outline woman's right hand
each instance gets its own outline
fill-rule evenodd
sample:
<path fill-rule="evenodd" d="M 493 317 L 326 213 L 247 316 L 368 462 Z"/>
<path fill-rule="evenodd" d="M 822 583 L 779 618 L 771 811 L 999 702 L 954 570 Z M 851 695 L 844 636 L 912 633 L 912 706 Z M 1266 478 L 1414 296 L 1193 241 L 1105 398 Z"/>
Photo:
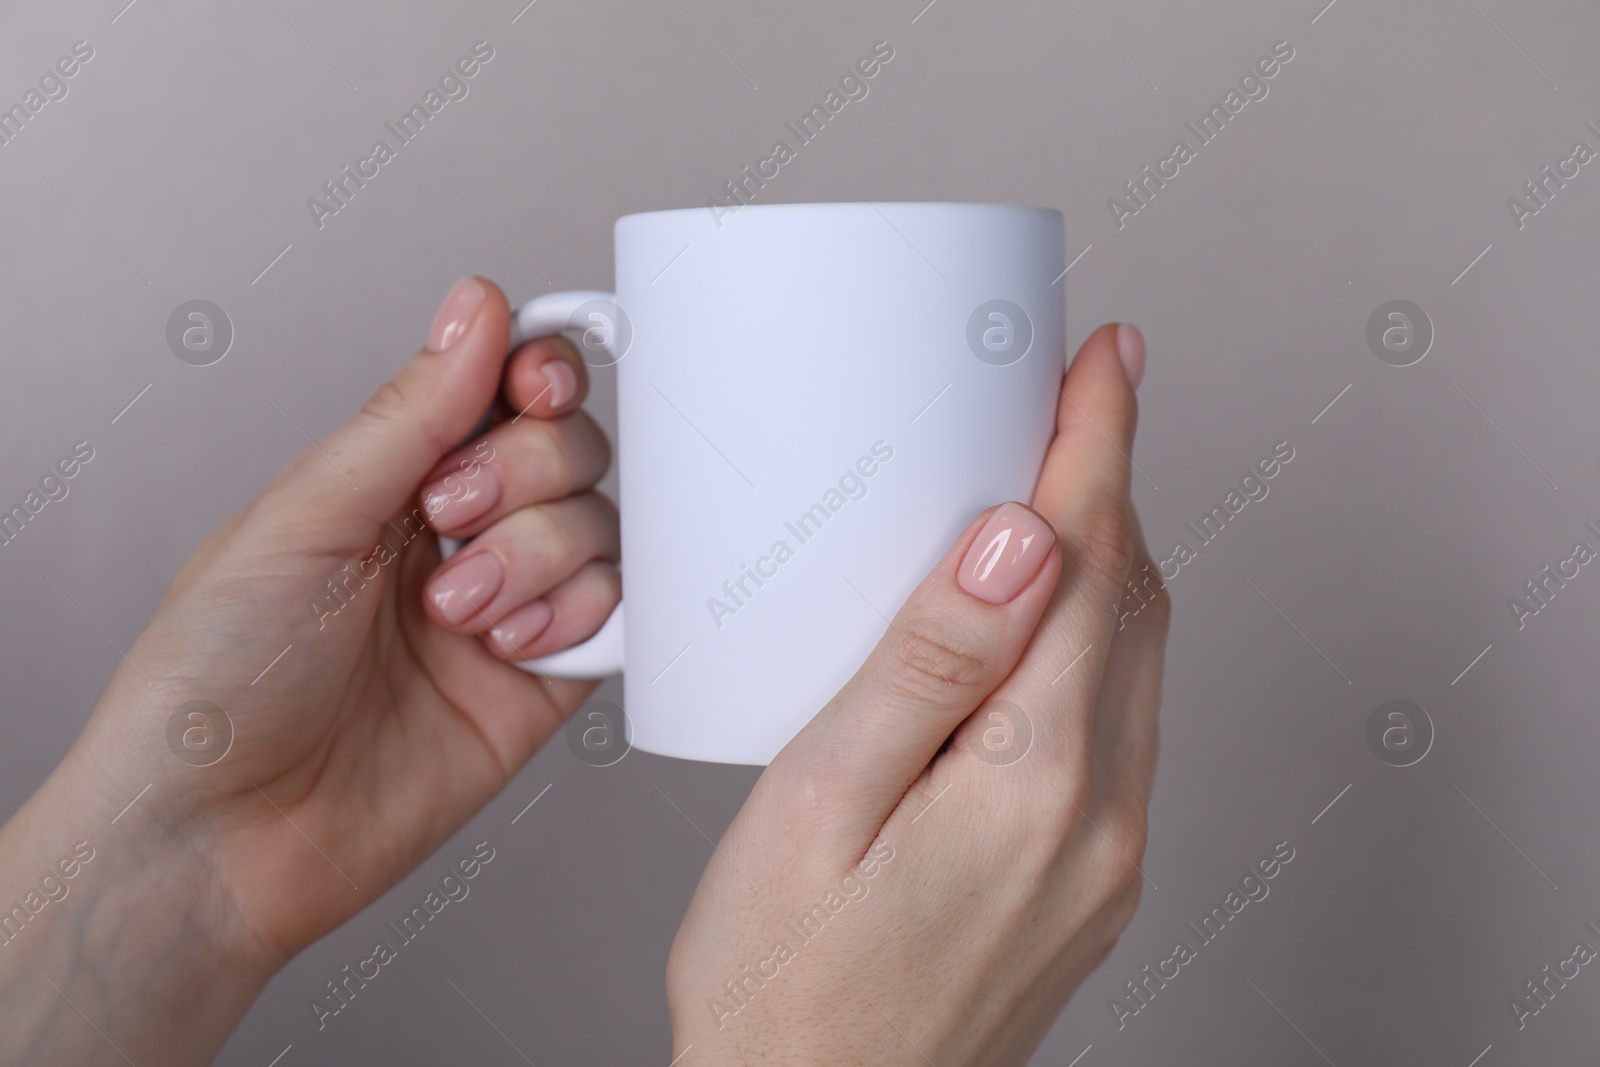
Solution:
<path fill-rule="evenodd" d="M 1105 326 L 1087 340 L 1064 381 L 1056 428 L 1035 498 L 1035 512 L 1013 503 L 979 516 L 911 597 L 860 671 L 772 763 L 725 835 L 700 884 L 669 958 L 668 991 L 677 1054 L 692 1044 L 694 1064 L 1022 1064 L 1028 1059 L 1076 987 L 1108 954 L 1138 903 L 1169 603 L 1144 546 L 1129 494 L 1136 388 L 1143 366 L 1143 341 L 1133 327 Z"/>

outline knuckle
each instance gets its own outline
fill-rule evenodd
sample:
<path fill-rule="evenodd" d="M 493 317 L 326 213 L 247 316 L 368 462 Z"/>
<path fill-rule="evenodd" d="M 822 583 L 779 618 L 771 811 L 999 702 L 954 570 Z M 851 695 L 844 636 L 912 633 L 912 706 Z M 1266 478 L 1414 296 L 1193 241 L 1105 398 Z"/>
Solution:
<path fill-rule="evenodd" d="M 1153 600 L 1150 605 L 1151 624 L 1159 636 L 1165 638 L 1170 630 L 1172 618 L 1172 604 L 1170 594 L 1163 589 Z"/>
<path fill-rule="evenodd" d="M 611 527 L 616 528 L 620 523 L 620 511 L 614 501 L 607 495 L 597 490 L 591 490 L 585 495 L 593 501 L 601 516 L 603 521 Z"/>
<path fill-rule="evenodd" d="M 515 540 L 524 545 L 532 562 L 536 563 L 541 574 L 554 573 L 574 554 L 575 546 L 573 535 L 549 506 L 535 505 L 523 509 L 520 513 L 528 525 L 524 533 Z"/>
<path fill-rule="evenodd" d="M 1142 811 L 1129 804 L 1104 812 L 1096 820 L 1099 829 L 1095 836 L 1102 839 L 1100 871 L 1095 880 L 1102 906 L 1119 914 L 1124 907 L 1129 918 L 1142 893 L 1143 877 L 1141 870 L 1145 840 L 1145 821 Z"/>
<path fill-rule="evenodd" d="M 386 381 L 373 393 L 364 406 L 363 411 L 371 417 L 386 421 L 395 417 L 406 408 L 409 398 L 404 388 L 394 378 Z"/>
<path fill-rule="evenodd" d="M 1060 855 L 1082 857 L 1086 893 L 1093 901 L 1096 909 L 1120 914 L 1124 907 L 1129 918 L 1139 899 L 1144 883 L 1141 868 L 1147 837 L 1147 813 L 1143 804 L 1131 797 L 1125 800 L 1094 799 L 1087 774 L 1071 783 L 1058 783 L 1048 799 L 1036 808 L 1034 819 L 1058 837 Z"/>
<path fill-rule="evenodd" d="M 544 532 L 542 538 L 543 553 L 548 559 L 565 562 L 576 559 L 582 547 L 577 536 L 568 524 L 558 520 L 556 516 L 545 513 Z"/>
<path fill-rule="evenodd" d="M 958 697 L 965 698 L 981 687 L 987 676 L 983 657 L 962 648 L 957 640 L 939 626 L 926 619 L 914 619 L 894 626 L 888 682 L 895 695 L 917 703 L 945 704 Z"/>
<path fill-rule="evenodd" d="M 1117 854 L 1135 863 L 1140 862 L 1146 845 L 1148 828 L 1147 812 L 1142 804 L 1134 802 L 1125 802 L 1117 805 L 1109 810 L 1101 824 L 1109 843 Z"/>
<path fill-rule="evenodd" d="M 1127 580 L 1133 564 L 1134 552 L 1131 527 L 1121 502 L 1108 501 L 1091 508 L 1082 521 L 1076 547 L 1080 562 L 1089 571 L 1120 589 Z"/>
<path fill-rule="evenodd" d="M 619 569 L 612 563 L 604 561 L 592 561 L 580 572 L 583 578 L 592 584 L 597 597 L 608 609 L 615 606 L 621 600 L 621 582 Z"/>
<path fill-rule="evenodd" d="M 413 397 L 412 392 L 404 383 L 405 374 L 382 383 L 361 408 L 362 417 L 378 425 L 401 423 L 414 430 L 420 430 L 438 455 L 443 455 L 454 446 L 454 442 L 442 440 L 431 420 L 426 417 L 427 405 L 418 403 Z M 424 412 L 424 417 L 418 418 L 416 412 Z"/>
<path fill-rule="evenodd" d="M 614 560 L 620 556 L 620 516 L 614 504 L 602 494 L 591 490 L 574 498 L 578 506 L 582 508 L 583 540 L 590 558 Z"/>
<path fill-rule="evenodd" d="M 573 468 L 572 454 L 565 436 L 557 423 L 526 419 L 522 425 L 525 444 L 531 454 L 531 469 L 537 470 L 550 488 L 564 487 L 570 484 Z"/>
<path fill-rule="evenodd" d="M 1136 872 L 1129 868 L 1128 877 L 1124 885 L 1107 900 L 1105 907 L 1107 926 L 1117 931 L 1118 935 L 1130 924 L 1142 899 L 1143 882 Z"/>
<path fill-rule="evenodd" d="M 1123 630 L 1128 624 L 1147 625 L 1164 634 L 1171 617 L 1171 604 L 1166 591 L 1166 584 L 1148 556 L 1141 552 L 1136 559 L 1141 565 L 1136 573 L 1123 583 L 1122 591 L 1115 610 L 1118 621 L 1117 630 Z"/>
<path fill-rule="evenodd" d="M 1122 929 L 1118 926 L 1115 933 L 1108 933 L 1100 941 L 1096 942 L 1092 957 L 1092 970 L 1097 970 L 1108 960 L 1119 943 Z"/>
<path fill-rule="evenodd" d="M 573 425 L 582 427 L 580 434 L 586 455 L 592 458 L 592 469 L 589 473 L 595 481 L 610 468 L 613 458 L 613 449 L 609 438 L 602 427 L 585 412 L 579 411 Z"/>
<path fill-rule="evenodd" d="M 1139 558 L 1141 565 L 1137 573 L 1125 583 L 1117 611 L 1119 618 L 1134 625 L 1146 625 L 1163 639 L 1170 629 L 1172 608 L 1170 594 L 1154 563 L 1142 553 Z"/>
<path fill-rule="evenodd" d="M 549 491 L 567 492 L 577 487 L 591 485 L 601 477 L 610 466 L 612 458 L 610 443 L 603 431 L 583 411 L 557 420 L 527 420 L 523 432 L 535 466 Z"/>

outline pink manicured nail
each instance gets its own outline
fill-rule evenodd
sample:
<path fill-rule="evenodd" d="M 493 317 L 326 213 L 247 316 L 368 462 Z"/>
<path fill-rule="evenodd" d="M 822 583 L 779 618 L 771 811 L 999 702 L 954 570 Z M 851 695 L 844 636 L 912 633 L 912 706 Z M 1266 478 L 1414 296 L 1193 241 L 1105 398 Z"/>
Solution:
<path fill-rule="evenodd" d="M 476 278 L 468 277 L 458 281 L 443 301 L 434 319 L 426 346 L 430 352 L 442 352 L 448 349 L 465 334 L 486 295 L 484 287 Z"/>
<path fill-rule="evenodd" d="M 492 467 L 479 463 L 477 472 L 469 477 L 463 472 L 452 472 L 423 490 L 421 496 L 425 511 L 436 530 L 447 531 L 461 528 L 487 513 L 500 499 L 502 487 L 498 476 Z"/>
<path fill-rule="evenodd" d="M 501 563 L 491 552 L 484 551 L 472 555 L 454 564 L 437 575 L 428 585 L 427 594 L 440 615 L 451 625 L 459 625 L 475 615 L 494 597 L 503 582 L 504 572 Z"/>
<path fill-rule="evenodd" d="M 1144 339 L 1139 328 L 1129 323 L 1123 323 L 1118 326 L 1117 335 L 1118 353 L 1130 385 L 1135 389 L 1139 387 L 1144 373 L 1146 352 Z"/>
<path fill-rule="evenodd" d="M 549 408 L 554 409 L 558 408 L 569 400 L 576 394 L 577 382 L 575 374 L 571 367 L 560 359 L 547 361 L 541 366 L 540 371 L 548 384 L 546 396 Z"/>
<path fill-rule="evenodd" d="M 1003 604 L 1013 599 L 1038 572 L 1055 540 L 1054 530 L 1035 513 L 1018 503 L 1006 503 L 991 515 L 963 559 L 958 576 L 960 586 L 974 596 L 993 604 Z"/>
<path fill-rule="evenodd" d="M 548 627 L 553 617 L 553 608 L 548 600 L 541 598 L 522 606 L 509 614 L 490 633 L 503 653 L 526 658 L 523 650 L 531 646 L 532 642 Z"/>

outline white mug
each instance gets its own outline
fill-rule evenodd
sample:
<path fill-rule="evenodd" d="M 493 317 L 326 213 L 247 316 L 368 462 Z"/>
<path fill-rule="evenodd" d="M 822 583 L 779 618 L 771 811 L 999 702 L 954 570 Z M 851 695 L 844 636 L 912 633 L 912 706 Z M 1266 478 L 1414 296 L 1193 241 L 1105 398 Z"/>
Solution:
<path fill-rule="evenodd" d="M 615 223 L 616 293 L 565 291 L 528 300 L 515 314 L 511 349 L 534 337 L 568 331 L 591 365 L 617 364 L 623 601 L 596 635 L 573 649 L 519 665 L 553 677 L 601 677 L 622 670 L 628 741 L 646 752 L 706 761 L 767 764 L 859 667 L 903 602 L 978 512 L 1006 500 L 1030 501 L 1050 439 L 1065 356 L 1064 223 L 1058 211 L 996 204 L 863 203 L 744 206 L 731 215 L 698 208 L 630 214 Z"/>

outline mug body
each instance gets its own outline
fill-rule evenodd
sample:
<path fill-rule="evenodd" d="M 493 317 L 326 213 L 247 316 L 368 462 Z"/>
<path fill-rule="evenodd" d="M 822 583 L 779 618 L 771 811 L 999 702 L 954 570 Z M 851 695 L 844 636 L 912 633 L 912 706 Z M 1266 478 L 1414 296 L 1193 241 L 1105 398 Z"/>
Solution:
<path fill-rule="evenodd" d="M 732 214 L 700 208 L 626 215 L 615 228 L 618 301 L 631 327 L 630 345 L 617 368 L 625 630 L 624 703 L 635 747 L 662 754 L 709 761 L 766 764 L 859 667 L 905 599 L 978 512 L 1006 500 L 1030 501 L 1051 435 L 1065 355 L 1063 220 L 1056 210 L 995 205 L 862 203 L 745 206 Z"/>

